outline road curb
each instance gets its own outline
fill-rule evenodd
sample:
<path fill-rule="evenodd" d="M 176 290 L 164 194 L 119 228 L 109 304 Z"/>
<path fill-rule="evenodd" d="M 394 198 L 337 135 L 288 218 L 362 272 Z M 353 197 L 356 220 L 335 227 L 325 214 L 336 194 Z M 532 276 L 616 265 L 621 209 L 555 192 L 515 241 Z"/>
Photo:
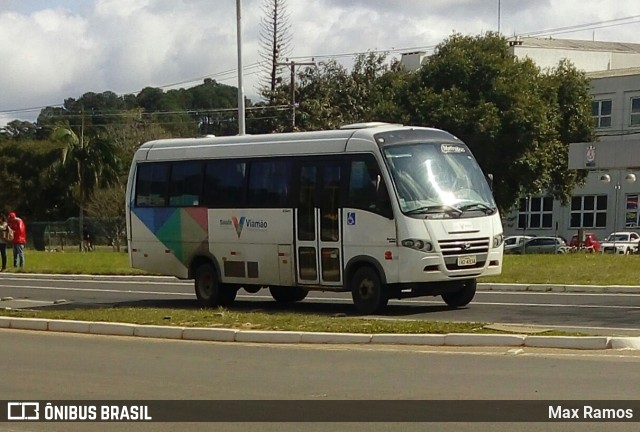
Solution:
<path fill-rule="evenodd" d="M 478 346 L 552 348 L 580 350 L 640 350 L 640 337 L 578 336 L 536 336 L 513 334 L 474 334 L 462 333 L 440 334 L 378 334 L 270 331 L 179 327 L 117 323 L 10 317 L 0 317 L 0 328 L 42 331 L 65 332 L 98 335 L 125 336 L 222 342 L 271 343 L 295 344 L 299 343 L 318 344 L 387 344 L 427 346 Z"/>
<path fill-rule="evenodd" d="M 640 286 L 626 285 L 615 285 L 611 286 L 597 285 L 574 285 L 552 284 L 545 283 L 537 284 L 501 283 L 479 282 L 477 286 L 478 291 L 490 291 L 559 292 L 576 292 L 609 293 L 640 294 Z M 8 272 L 0 274 L 0 279 L 7 278 L 42 279 L 57 279 L 96 280 L 128 280 L 140 282 L 176 283 L 180 282 L 191 283 L 189 280 L 181 280 L 175 277 L 171 276 L 137 275 L 102 275 L 80 274 L 52 274 L 30 273 L 16 273 Z"/>
<path fill-rule="evenodd" d="M 640 294 L 640 286 L 615 285 L 611 286 L 593 285 L 569 285 L 547 284 L 521 284 L 499 283 L 478 283 L 476 288 L 480 291 L 518 292 L 539 292 L 574 293 L 590 293 L 613 294 L 617 293 L 624 294 Z"/>

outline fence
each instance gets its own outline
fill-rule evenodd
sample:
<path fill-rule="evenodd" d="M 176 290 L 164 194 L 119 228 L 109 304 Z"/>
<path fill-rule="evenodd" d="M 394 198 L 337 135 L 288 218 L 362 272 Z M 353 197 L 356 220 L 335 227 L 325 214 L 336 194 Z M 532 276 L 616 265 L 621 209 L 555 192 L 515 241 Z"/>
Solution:
<path fill-rule="evenodd" d="M 79 218 L 70 218 L 64 221 L 36 221 L 32 222 L 26 221 L 27 227 L 27 246 L 40 251 L 63 251 L 70 248 L 80 249 L 82 238 L 80 234 Z M 118 252 L 126 243 L 126 231 L 125 218 L 88 218 L 83 219 L 83 231 L 90 236 L 92 246 L 110 246 Z"/>

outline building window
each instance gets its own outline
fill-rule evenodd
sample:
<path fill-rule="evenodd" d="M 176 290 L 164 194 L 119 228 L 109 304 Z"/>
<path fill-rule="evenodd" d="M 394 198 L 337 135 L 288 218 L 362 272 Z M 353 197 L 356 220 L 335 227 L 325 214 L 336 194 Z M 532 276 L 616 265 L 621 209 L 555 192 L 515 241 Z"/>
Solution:
<path fill-rule="evenodd" d="M 640 127 L 640 97 L 631 98 L 630 115 L 630 126 L 635 127 Z"/>
<path fill-rule="evenodd" d="M 607 204 L 607 195 L 586 195 L 584 196 L 573 196 L 571 202 L 571 215 L 570 228 L 606 228 Z"/>
<path fill-rule="evenodd" d="M 630 228 L 638 228 L 640 221 L 640 212 L 638 206 L 640 196 L 637 194 L 627 194 L 626 198 L 625 227 Z"/>
<path fill-rule="evenodd" d="M 606 128 L 611 127 L 612 121 L 612 100 L 602 100 L 598 101 L 592 101 L 592 114 L 596 128 Z"/>
<path fill-rule="evenodd" d="M 526 197 L 520 199 L 518 214 L 518 228 L 523 229 L 531 229 L 553 228 L 553 197 Z"/>

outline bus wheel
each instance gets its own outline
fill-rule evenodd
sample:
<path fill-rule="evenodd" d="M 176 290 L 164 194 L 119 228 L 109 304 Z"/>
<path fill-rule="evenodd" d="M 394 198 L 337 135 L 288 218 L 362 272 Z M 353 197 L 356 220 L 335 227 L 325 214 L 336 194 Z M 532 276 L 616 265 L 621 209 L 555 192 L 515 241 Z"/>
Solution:
<path fill-rule="evenodd" d="M 291 303 L 301 301 L 308 295 L 308 290 L 300 287 L 271 286 L 269 290 L 272 296 L 277 302 L 282 303 Z"/>
<path fill-rule="evenodd" d="M 218 295 L 217 304 L 220 306 L 227 307 L 232 305 L 235 300 L 238 290 L 236 287 L 228 285 L 221 284 L 218 289 Z"/>
<path fill-rule="evenodd" d="M 462 283 L 461 287 L 459 290 L 443 294 L 442 295 L 443 300 L 447 303 L 448 306 L 455 308 L 465 306 L 474 298 L 476 291 L 476 287 L 477 283 L 475 279 L 471 279 L 473 280 L 468 280 Z"/>
<path fill-rule="evenodd" d="M 387 305 L 389 299 L 387 293 L 384 288 L 376 271 L 370 267 L 362 267 L 356 271 L 351 280 L 351 287 L 353 302 L 358 312 L 366 315 L 378 313 L 382 312 Z"/>
<path fill-rule="evenodd" d="M 219 293 L 219 284 L 217 280 L 215 270 L 212 265 L 207 263 L 208 264 L 203 264 L 198 267 L 195 273 L 195 279 L 194 283 L 196 296 L 199 302 L 202 307 L 211 307 L 217 304 Z"/>

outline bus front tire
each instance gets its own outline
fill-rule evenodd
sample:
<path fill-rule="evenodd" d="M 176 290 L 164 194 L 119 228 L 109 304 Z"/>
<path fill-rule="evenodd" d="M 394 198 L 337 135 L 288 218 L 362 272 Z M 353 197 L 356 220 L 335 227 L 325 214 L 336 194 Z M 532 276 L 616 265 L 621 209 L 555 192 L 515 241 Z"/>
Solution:
<path fill-rule="evenodd" d="M 289 303 L 298 302 L 304 300 L 308 294 L 308 290 L 300 287 L 273 286 L 270 286 L 269 290 L 274 300 L 275 300 L 279 303 Z"/>
<path fill-rule="evenodd" d="M 217 305 L 220 289 L 220 288 L 213 265 L 206 263 L 208 264 L 203 264 L 198 267 L 195 273 L 194 284 L 196 296 L 200 305 L 203 307 L 212 307 Z"/>
<path fill-rule="evenodd" d="M 360 313 L 366 315 L 374 314 L 382 312 L 386 308 L 389 299 L 386 291 L 380 280 L 378 273 L 369 266 L 359 268 L 354 274 L 351 280 L 352 299 L 356 309 Z"/>
<path fill-rule="evenodd" d="M 443 300 L 447 303 L 447 305 L 453 308 L 463 307 L 470 303 L 475 296 L 477 283 L 475 279 L 471 279 L 473 280 L 468 280 L 462 283 L 461 289 L 451 292 L 443 294 L 442 295 Z"/>

